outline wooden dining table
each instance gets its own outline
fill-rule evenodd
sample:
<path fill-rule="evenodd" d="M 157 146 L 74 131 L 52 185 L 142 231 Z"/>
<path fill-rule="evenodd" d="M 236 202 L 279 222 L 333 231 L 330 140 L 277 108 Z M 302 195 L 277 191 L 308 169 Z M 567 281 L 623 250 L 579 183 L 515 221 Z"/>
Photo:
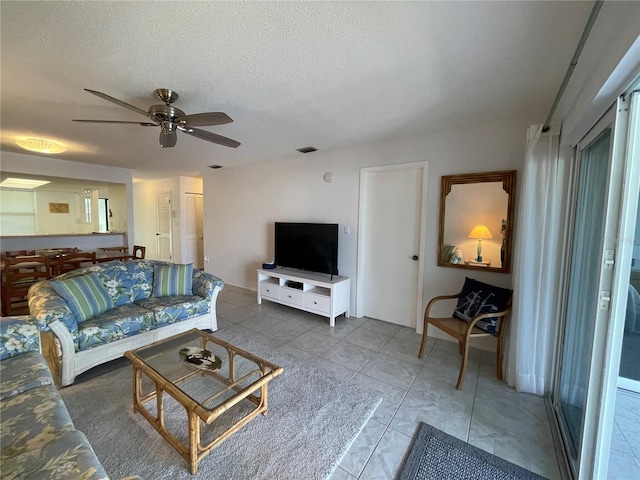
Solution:
<path fill-rule="evenodd" d="M 137 258 L 132 254 L 122 252 L 110 251 L 105 252 L 96 252 L 96 262 L 98 263 L 110 261 L 115 260 L 127 260 Z M 21 256 L 16 258 L 24 259 L 24 264 L 22 264 L 25 268 L 36 265 L 39 262 L 34 262 L 30 265 L 29 258 L 31 256 Z M 57 260 L 60 256 L 64 257 L 64 254 L 54 257 L 50 257 L 49 261 L 50 263 L 50 267 L 53 268 L 57 264 Z M 4 270 L 5 264 L 4 259 L 0 259 L 0 270 Z M 77 253 L 83 253 L 82 251 Z"/>
<path fill-rule="evenodd" d="M 125 252 L 111 251 L 105 251 L 103 252 L 96 252 L 96 261 L 100 263 L 101 262 L 105 262 L 115 260 L 127 260 L 137 258 L 133 255 Z"/>

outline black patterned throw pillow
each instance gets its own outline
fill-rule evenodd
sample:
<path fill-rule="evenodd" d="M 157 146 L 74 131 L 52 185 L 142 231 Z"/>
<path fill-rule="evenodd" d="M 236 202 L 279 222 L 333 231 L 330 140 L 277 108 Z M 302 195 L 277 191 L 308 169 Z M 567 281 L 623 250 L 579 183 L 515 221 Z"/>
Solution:
<path fill-rule="evenodd" d="M 506 309 L 512 294 L 512 290 L 494 286 L 466 277 L 464 286 L 461 292 L 454 312 L 453 317 L 469 322 L 476 316 L 480 314 L 502 311 Z M 495 317 L 480 320 L 475 326 L 494 335 L 498 327 L 500 318 Z"/>

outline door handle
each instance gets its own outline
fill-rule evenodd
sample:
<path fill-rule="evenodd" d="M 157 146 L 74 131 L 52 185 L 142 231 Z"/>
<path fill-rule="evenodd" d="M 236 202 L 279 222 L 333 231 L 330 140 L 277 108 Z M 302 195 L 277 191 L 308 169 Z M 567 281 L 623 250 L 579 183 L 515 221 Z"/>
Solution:
<path fill-rule="evenodd" d="M 417 255 L 413 255 L 412 258 L 412 260 L 416 261 L 419 260 L 419 256 Z"/>

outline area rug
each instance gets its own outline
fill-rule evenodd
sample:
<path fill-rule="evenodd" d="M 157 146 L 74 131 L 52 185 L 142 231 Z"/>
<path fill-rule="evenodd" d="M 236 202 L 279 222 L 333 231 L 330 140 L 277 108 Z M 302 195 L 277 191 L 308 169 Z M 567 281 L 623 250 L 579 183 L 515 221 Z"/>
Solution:
<path fill-rule="evenodd" d="M 400 474 L 399 480 L 436 480 L 440 479 L 473 480 L 545 480 L 544 478 L 519 466 L 504 460 L 424 423 L 420 423 L 417 433 Z"/>
<path fill-rule="evenodd" d="M 269 410 L 266 416 L 259 415 L 201 460 L 196 475 L 190 475 L 187 463 L 140 414 L 134 414 L 132 407 L 132 368 L 127 360 L 120 359 L 116 366 L 83 382 L 82 377 L 73 385 L 60 390 L 77 429 L 85 433 L 109 476 L 115 479 L 130 475 L 138 475 L 145 480 L 170 479 L 324 479 L 330 476 L 380 402 L 380 398 L 354 385 L 349 385 L 329 377 L 291 357 L 269 349 L 251 340 L 245 340 L 238 346 L 283 367 L 285 372 L 269 383 Z M 167 423 L 176 423 L 188 429 L 183 407 L 165 404 Z"/>

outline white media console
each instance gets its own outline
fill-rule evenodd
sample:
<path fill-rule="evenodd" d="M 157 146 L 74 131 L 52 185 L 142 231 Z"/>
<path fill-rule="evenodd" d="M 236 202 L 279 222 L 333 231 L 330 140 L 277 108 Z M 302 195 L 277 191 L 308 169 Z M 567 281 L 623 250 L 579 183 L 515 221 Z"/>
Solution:
<path fill-rule="evenodd" d="M 327 317 L 330 319 L 330 326 L 335 326 L 335 317 L 345 312 L 345 317 L 349 317 L 350 301 L 350 281 L 349 277 L 333 276 L 326 274 L 316 273 L 293 269 L 276 268 L 274 269 L 258 269 L 257 274 L 258 279 L 257 298 L 257 303 L 261 304 L 262 299 L 278 303 Z"/>

